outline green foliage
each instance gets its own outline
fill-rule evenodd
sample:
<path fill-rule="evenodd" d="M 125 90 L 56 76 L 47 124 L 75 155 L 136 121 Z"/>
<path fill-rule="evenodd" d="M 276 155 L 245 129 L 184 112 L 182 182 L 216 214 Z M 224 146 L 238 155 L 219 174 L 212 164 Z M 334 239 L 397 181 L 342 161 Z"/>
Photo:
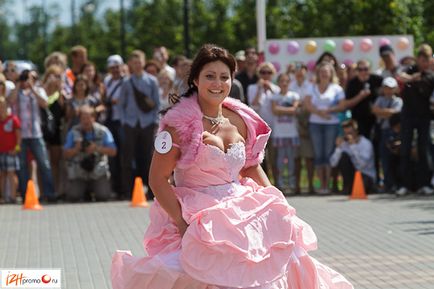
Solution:
<path fill-rule="evenodd" d="M 415 43 L 425 42 L 434 45 L 434 1 L 427 0 L 285 0 L 267 0 L 267 38 L 344 36 L 349 35 L 409 34 L 415 36 Z M 35 5 L 28 12 L 30 20 L 25 23 L 7 23 L 4 17 L 0 17 L 0 58 L 27 58 L 42 66 L 45 57 L 49 52 L 56 51 L 68 52 L 71 46 L 81 44 L 88 48 L 90 59 L 96 63 L 100 69 L 104 69 L 106 56 L 121 52 L 121 35 L 120 11 L 106 10 L 102 17 L 96 17 L 101 1 L 93 0 L 95 11 L 81 9 L 74 26 L 62 26 L 58 24 L 58 5 L 44 8 Z M 250 45 L 256 45 L 256 0 L 189 0 L 190 48 L 193 53 L 204 43 L 215 43 L 223 46 L 234 52 Z M 150 58 L 154 46 L 165 45 L 172 55 L 184 54 L 183 29 L 183 0 L 132 0 L 125 11 L 126 49 L 127 54 L 134 49 L 143 49 Z M 7 0 L 0 0 L 0 14 L 8 6 Z"/>

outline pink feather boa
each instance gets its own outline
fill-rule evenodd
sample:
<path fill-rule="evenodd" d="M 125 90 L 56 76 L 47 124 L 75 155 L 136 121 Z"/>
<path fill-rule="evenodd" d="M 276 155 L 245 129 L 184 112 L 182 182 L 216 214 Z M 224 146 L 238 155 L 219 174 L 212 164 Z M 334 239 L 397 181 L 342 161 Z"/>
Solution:
<path fill-rule="evenodd" d="M 200 144 L 202 140 L 203 128 L 202 120 L 203 114 L 199 106 L 197 99 L 197 94 L 190 97 L 184 97 L 165 114 L 160 123 L 159 132 L 168 126 L 173 127 L 176 131 L 180 141 L 181 157 L 177 164 L 179 168 L 185 168 L 194 164 L 198 153 Z M 249 167 L 262 162 L 264 155 L 264 150 L 271 132 L 270 127 L 261 119 L 257 113 L 247 106 L 239 101 L 228 96 L 222 104 L 229 109 L 237 113 L 243 118 L 248 130 L 248 134 L 246 142 L 246 162 L 245 167 Z"/>

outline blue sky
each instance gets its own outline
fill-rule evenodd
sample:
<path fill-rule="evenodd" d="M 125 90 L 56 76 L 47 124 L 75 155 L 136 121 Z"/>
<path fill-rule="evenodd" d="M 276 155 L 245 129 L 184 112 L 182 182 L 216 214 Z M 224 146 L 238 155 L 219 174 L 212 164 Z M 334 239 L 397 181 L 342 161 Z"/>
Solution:
<path fill-rule="evenodd" d="M 45 2 L 46 8 L 56 4 L 59 8 L 59 17 L 58 21 L 63 25 L 70 25 L 71 21 L 71 0 L 9 0 L 7 7 L 7 12 L 2 15 L 5 15 L 9 22 L 12 23 L 16 21 L 21 22 L 25 21 L 28 16 L 27 10 L 34 5 L 40 6 Z M 117 10 L 120 6 L 120 0 L 99 0 L 100 5 L 98 9 L 98 15 L 103 14 L 104 11 L 109 8 Z M 75 0 L 76 12 L 77 17 L 79 12 L 80 6 L 89 1 L 87 0 Z M 130 0 L 124 0 L 124 5 L 128 7 Z"/>

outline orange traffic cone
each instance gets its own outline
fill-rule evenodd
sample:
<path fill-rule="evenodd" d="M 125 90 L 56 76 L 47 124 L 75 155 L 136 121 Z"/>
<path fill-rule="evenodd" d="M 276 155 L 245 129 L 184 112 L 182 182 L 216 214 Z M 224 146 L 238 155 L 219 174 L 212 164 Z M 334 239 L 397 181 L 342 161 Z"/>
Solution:
<path fill-rule="evenodd" d="M 352 193 L 350 197 L 350 199 L 367 199 L 367 198 L 364 186 L 362 175 L 360 171 L 356 171 L 353 184 Z"/>
<path fill-rule="evenodd" d="M 27 188 L 25 196 L 25 201 L 23 207 L 24 210 L 42 210 L 43 208 L 40 204 L 37 196 L 36 193 L 34 184 L 32 180 L 29 180 L 27 184 Z"/>
<path fill-rule="evenodd" d="M 148 205 L 145 195 L 143 187 L 143 183 L 141 178 L 140 177 L 136 177 L 135 179 L 131 202 L 130 206 L 133 207 L 147 207 Z"/>

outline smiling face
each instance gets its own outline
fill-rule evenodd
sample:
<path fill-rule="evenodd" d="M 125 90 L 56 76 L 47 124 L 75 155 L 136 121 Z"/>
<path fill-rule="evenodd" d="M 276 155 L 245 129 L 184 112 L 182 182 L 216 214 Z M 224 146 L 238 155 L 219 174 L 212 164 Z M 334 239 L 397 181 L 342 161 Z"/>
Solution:
<path fill-rule="evenodd" d="M 204 65 L 198 77 L 194 82 L 198 89 L 198 94 L 199 100 L 212 105 L 219 105 L 228 95 L 230 91 L 231 87 L 231 73 L 229 67 L 221 61 L 213 61 L 215 62 L 210 62 Z"/>
<path fill-rule="evenodd" d="M 282 92 L 283 91 L 287 91 L 290 83 L 290 79 L 289 75 L 285 74 L 281 74 L 278 79 L 278 84 Z"/>
<path fill-rule="evenodd" d="M 331 67 L 326 65 L 327 66 L 321 66 L 323 67 L 319 68 L 319 80 L 325 83 L 330 82 L 331 82 L 332 74 Z"/>
<path fill-rule="evenodd" d="M 92 65 L 87 65 L 84 70 L 83 73 L 88 79 L 93 80 L 96 74 L 96 70 L 94 66 Z"/>

